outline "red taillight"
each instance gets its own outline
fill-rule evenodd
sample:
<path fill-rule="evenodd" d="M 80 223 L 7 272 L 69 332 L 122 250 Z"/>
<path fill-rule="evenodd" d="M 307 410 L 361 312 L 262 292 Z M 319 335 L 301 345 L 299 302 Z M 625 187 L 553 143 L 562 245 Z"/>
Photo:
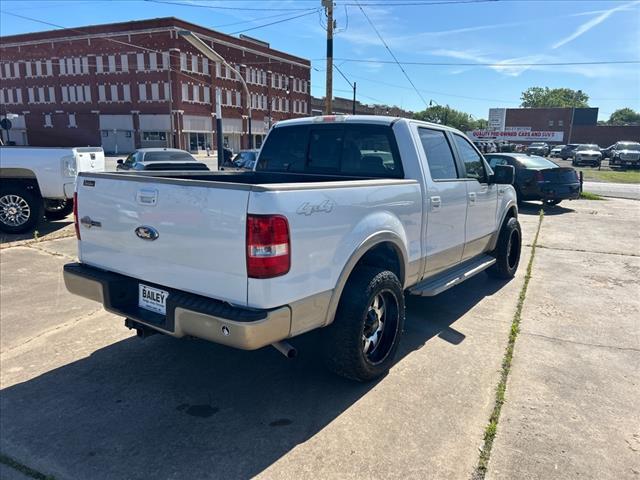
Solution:
<path fill-rule="evenodd" d="M 277 215 L 247 215 L 247 234 L 246 238 L 247 252 L 247 272 L 249 278 L 271 278 L 286 274 L 290 268 L 290 242 L 288 222 L 285 217 Z"/>
<path fill-rule="evenodd" d="M 79 225 L 78 214 L 78 209 L 77 192 L 74 192 L 73 201 L 73 209 L 74 223 L 76 235 L 77 239 L 80 240 L 81 238 Z"/>

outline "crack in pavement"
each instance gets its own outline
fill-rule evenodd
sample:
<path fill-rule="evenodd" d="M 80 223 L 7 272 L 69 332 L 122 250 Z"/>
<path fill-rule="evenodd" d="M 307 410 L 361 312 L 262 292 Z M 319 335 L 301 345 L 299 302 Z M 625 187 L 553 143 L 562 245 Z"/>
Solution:
<path fill-rule="evenodd" d="M 577 249 L 558 247 L 552 247 L 541 245 L 537 245 L 537 248 L 552 250 L 573 252 L 582 253 L 600 254 L 611 255 L 623 256 L 636 257 L 640 257 L 640 254 L 628 253 L 612 252 L 598 251 L 594 251 L 583 249 Z"/>
<path fill-rule="evenodd" d="M 28 244 L 30 245 L 25 245 L 25 247 L 43 252 L 52 255 L 52 256 L 63 257 L 73 260 L 76 260 L 76 257 L 68 255 L 68 254 L 60 252 L 56 252 L 37 246 L 34 244 Z"/>
<path fill-rule="evenodd" d="M 97 314 L 103 312 L 103 308 L 98 308 L 88 313 L 86 313 L 74 319 L 44 331 L 35 336 L 25 340 L 19 344 L 15 345 L 0 353 L 0 360 L 4 361 L 13 358 L 9 354 L 40 338 L 48 336 L 55 333 L 60 330 L 72 327 L 72 326 Z"/>
<path fill-rule="evenodd" d="M 74 231 L 70 232 L 65 232 L 65 234 L 60 234 L 53 236 L 20 240 L 5 242 L 0 243 L 0 250 L 8 249 L 18 247 L 25 247 L 34 244 L 47 242 L 61 239 L 70 238 L 75 236 L 75 232 Z"/>
<path fill-rule="evenodd" d="M 623 351 L 629 351 L 640 352 L 640 348 L 628 347 L 622 347 L 611 345 L 583 342 L 555 337 L 550 336 L 531 332 L 521 331 L 520 333 L 524 335 L 532 336 L 562 343 L 567 343 L 585 346 L 600 348 L 613 349 Z"/>

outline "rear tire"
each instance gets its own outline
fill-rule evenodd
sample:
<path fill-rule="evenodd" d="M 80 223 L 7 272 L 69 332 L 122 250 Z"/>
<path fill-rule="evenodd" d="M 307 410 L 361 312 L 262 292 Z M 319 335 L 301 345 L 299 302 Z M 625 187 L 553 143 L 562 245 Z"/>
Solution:
<path fill-rule="evenodd" d="M 405 309 L 403 289 L 399 280 L 393 272 L 373 267 L 358 267 L 351 276 L 344 289 L 333 323 L 323 330 L 323 354 L 326 365 L 333 372 L 348 379 L 364 382 L 373 380 L 387 373 L 393 363 L 403 330 L 405 317 Z"/>
<path fill-rule="evenodd" d="M 521 251 L 521 228 L 517 219 L 512 217 L 507 220 L 503 225 L 500 232 L 497 245 L 491 255 L 496 258 L 496 263 L 486 270 L 487 274 L 495 278 L 504 279 L 509 279 L 513 278 L 517 270 L 519 264 Z"/>
<path fill-rule="evenodd" d="M 26 232 L 34 229 L 40 218 L 42 213 L 43 203 L 38 194 L 21 185 L 9 185 L 0 189 L 0 231 L 12 234 L 17 234 Z"/>
<path fill-rule="evenodd" d="M 58 220 L 66 218 L 73 210 L 73 200 L 71 199 L 56 200 L 50 199 L 44 199 L 44 207 L 45 215 L 48 220 Z"/>

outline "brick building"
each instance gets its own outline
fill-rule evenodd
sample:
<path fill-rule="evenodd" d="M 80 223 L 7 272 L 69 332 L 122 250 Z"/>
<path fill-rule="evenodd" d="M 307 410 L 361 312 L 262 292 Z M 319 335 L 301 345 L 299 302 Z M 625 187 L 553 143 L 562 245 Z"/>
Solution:
<path fill-rule="evenodd" d="M 608 146 L 620 140 L 640 141 L 640 125 L 624 126 L 618 126 L 598 125 L 598 108 L 494 108 L 489 111 L 489 125 L 487 130 L 482 131 L 468 132 L 477 139 L 502 139 L 517 143 L 529 144 L 534 141 L 546 141 L 551 144 L 584 143 L 593 143 L 602 146 Z"/>
<path fill-rule="evenodd" d="M 248 123 L 245 94 L 240 83 L 225 66 L 207 59 L 177 33 L 181 30 L 193 31 L 242 74 L 250 91 L 254 145 L 259 145 L 270 126 L 277 120 L 310 115 L 310 64 L 308 60 L 272 49 L 267 43 L 242 35 L 237 38 L 171 17 L 0 37 L 0 119 L 7 114 L 15 114 L 10 139 L 20 145 L 53 146 L 103 145 L 104 151 L 122 153 L 149 146 L 171 146 L 197 151 L 216 144 L 215 127 L 216 98 L 221 98 L 224 141 L 235 151 L 248 146 Z"/>
<path fill-rule="evenodd" d="M 413 112 L 402 109 L 396 106 L 392 106 L 379 104 L 366 104 L 356 101 L 356 114 L 361 115 L 385 115 L 397 117 L 409 118 L 413 118 Z M 340 114 L 351 114 L 353 111 L 353 100 L 341 97 L 334 97 L 332 103 L 333 109 L 333 113 Z M 316 115 L 322 115 L 324 111 L 325 97 L 311 97 L 311 114 Z"/>

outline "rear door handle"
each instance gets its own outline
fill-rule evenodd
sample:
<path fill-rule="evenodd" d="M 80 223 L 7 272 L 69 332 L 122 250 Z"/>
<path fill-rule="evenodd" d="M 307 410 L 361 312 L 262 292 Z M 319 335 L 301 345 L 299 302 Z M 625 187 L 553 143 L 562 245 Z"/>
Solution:
<path fill-rule="evenodd" d="M 441 206 L 441 197 L 439 196 L 433 196 L 431 197 L 430 198 L 431 206 L 431 210 L 434 211 L 439 210 Z"/>
<path fill-rule="evenodd" d="M 468 195 L 469 200 L 469 204 L 475 204 L 476 200 L 476 193 L 474 192 L 470 192 Z"/>

